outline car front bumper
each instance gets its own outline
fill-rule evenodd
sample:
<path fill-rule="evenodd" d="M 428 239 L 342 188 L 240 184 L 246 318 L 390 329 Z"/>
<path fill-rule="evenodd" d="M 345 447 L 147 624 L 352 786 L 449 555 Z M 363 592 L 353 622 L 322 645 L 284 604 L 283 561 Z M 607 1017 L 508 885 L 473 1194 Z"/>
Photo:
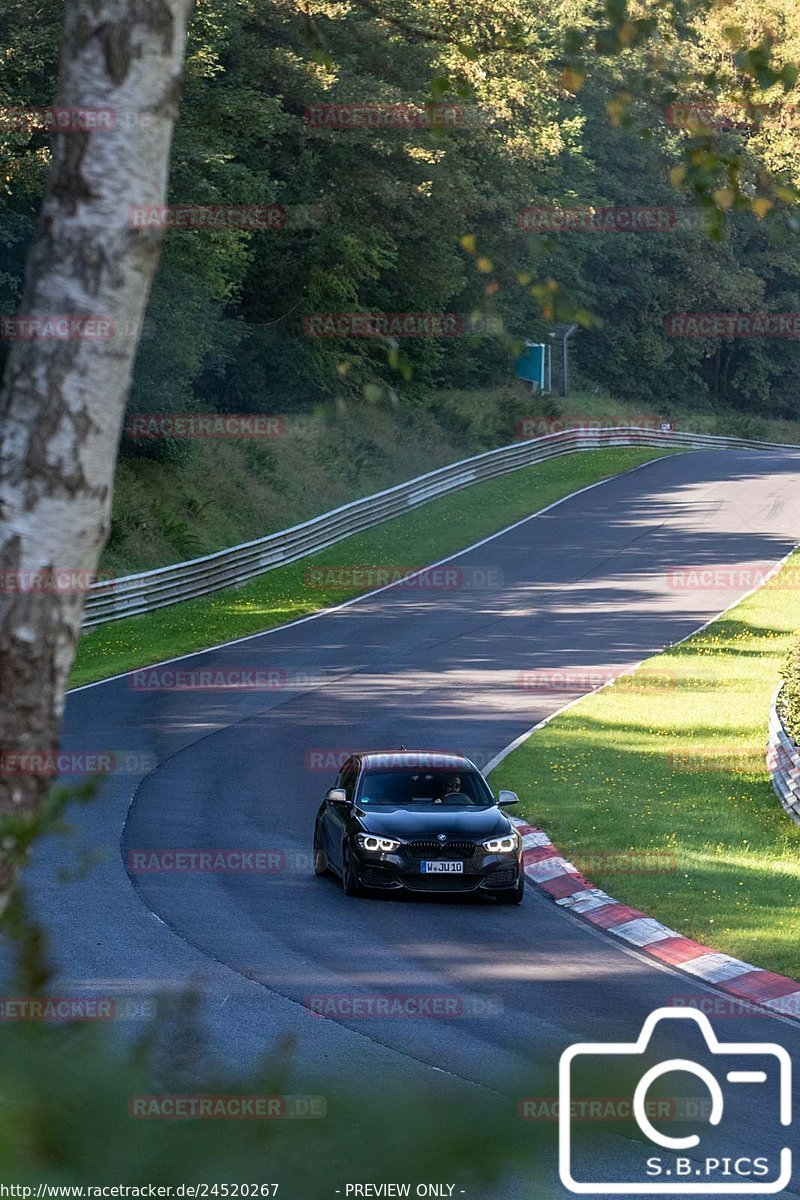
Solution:
<path fill-rule="evenodd" d="M 481 891 L 497 892 L 517 888 L 522 872 L 521 852 L 495 853 L 484 853 L 459 860 L 464 865 L 461 872 L 425 873 L 421 872 L 421 862 L 412 858 L 402 851 L 396 853 L 368 852 L 353 846 L 353 858 L 358 870 L 359 879 L 363 886 L 377 890 L 405 890 L 421 893 L 467 893 Z"/>

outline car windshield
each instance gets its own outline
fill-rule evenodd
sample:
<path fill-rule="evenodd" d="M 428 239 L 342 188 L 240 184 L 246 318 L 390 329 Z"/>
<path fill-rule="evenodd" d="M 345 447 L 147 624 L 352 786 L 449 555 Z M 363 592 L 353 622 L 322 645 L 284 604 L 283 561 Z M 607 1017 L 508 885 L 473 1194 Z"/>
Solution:
<path fill-rule="evenodd" d="M 356 803 L 364 807 L 386 806 L 397 807 L 417 806 L 424 807 L 486 807 L 495 803 L 490 791 L 480 775 L 475 771 L 466 770 L 456 771 L 451 769 L 426 771 L 371 771 L 362 775 Z"/>

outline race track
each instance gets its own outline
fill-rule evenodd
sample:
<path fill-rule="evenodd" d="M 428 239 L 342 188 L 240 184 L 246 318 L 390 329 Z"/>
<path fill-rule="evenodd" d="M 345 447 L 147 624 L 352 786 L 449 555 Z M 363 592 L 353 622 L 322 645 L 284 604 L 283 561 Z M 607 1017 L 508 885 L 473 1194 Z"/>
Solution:
<path fill-rule="evenodd" d="M 38 911 L 50 931 L 65 982 L 134 988 L 199 979 L 206 990 L 209 1022 L 230 1060 L 243 1065 L 281 1033 L 299 1033 L 297 1072 L 320 1067 L 366 1077 L 382 1071 L 428 1088 L 443 1085 L 475 1108 L 530 1093 L 537 1070 L 551 1070 L 566 1045 L 588 1039 L 631 1040 L 649 1012 L 701 986 L 620 949 L 530 890 L 518 909 L 438 897 L 347 899 L 336 880 L 313 878 L 308 862 L 313 815 L 335 772 L 316 768 L 328 751 L 418 746 L 463 752 L 482 765 L 533 724 L 587 688 L 598 673 L 623 668 L 688 634 L 746 591 L 734 577 L 728 586 L 676 587 L 676 568 L 757 567 L 780 560 L 800 538 L 800 455 L 744 451 L 704 451 L 667 457 L 583 492 L 454 559 L 456 586 L 437 588 L 398 586 L 305 621 L 183 660 L 180 668 L 269 669 L 281 685 L 270 690 L 159 690 L 119 678 L 69 695 L 64 748 L 150 752 L 158 765 L 143 777 L 118 775 L 106 780 L 99 800 L 73 817 L 84 847 L 107 855 L 84 879 L 56 882 L 65 843 L 53 838 L 38 847 L 31 873 Z M 192 848 L 270 848 L 282 869 L 260 874 L 126 873 L 125 864 L 137 849 Z M 444 1018 L 312 1018 L 303 1004 L 312 996 L 374 993 L 455 997 L 460 1011 Z M 779 1040 L 800 1063 L 800 1028 L 776 1019 L 740 1019 L 722 1032 L 737 1040 Z M 523 672 L 566 672 L 570 687 L 520 687 Z M 785 1135 L 759 1111 L 745 1120 L 766 1145 L 777 1146 Z M 737 1147 L 746 1126 L 733 1122 L 726 1134 Z M 472 570 L 493 586 L 461 586 Z M 512 1181 L 507 1196 L 528 1194 Z M 625 1159 L 625 1147 L 616 1147 L 614 1165 Z"/>

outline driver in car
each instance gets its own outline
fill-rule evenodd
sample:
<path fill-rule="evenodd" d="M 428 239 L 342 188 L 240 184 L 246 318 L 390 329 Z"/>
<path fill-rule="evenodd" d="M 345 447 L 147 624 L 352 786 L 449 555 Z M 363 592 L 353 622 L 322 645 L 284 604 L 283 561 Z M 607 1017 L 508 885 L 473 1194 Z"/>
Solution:
<path fill-rule="evenodd" d="M 445 798 L 452 795 L 460 794 L 461 790 L 461 780 L 459 775 L 453 775 L 448 781 L 443 797 L 437 799 L 433 803 L 440 804 L 445 803 Z"/>

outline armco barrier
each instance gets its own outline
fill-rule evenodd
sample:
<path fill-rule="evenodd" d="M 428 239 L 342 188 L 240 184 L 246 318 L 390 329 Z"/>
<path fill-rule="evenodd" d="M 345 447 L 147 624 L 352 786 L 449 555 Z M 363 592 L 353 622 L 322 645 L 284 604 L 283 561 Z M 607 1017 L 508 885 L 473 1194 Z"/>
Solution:
<path fill-rule="evenodd" d="M 800 449 L 782 444 L 678 432 L 661 432 L 632 427 L 567 430 L 496 449 L 438 469 L 381 492 L 346 504 L 288 529 L 199 558 L 90 586 L 85 609 L 85 627 L 153 611 L 162 607 L 244 583 L 262 573 L 316 553 L 353 534 L 372 527 L 442 495 L 565 454 L 604 447 L 637 445 L 658 448 L 743 448 L 781 450 Z"/>
<path fill-rule="evenodd" d="M 800 750 L 784 727 L 779 710 L 779 700 L 780 688 L 774 695 L 771 703 L 767 760 L 773 787 L 785 811 L 796 823 L 800 825 Z"/>

